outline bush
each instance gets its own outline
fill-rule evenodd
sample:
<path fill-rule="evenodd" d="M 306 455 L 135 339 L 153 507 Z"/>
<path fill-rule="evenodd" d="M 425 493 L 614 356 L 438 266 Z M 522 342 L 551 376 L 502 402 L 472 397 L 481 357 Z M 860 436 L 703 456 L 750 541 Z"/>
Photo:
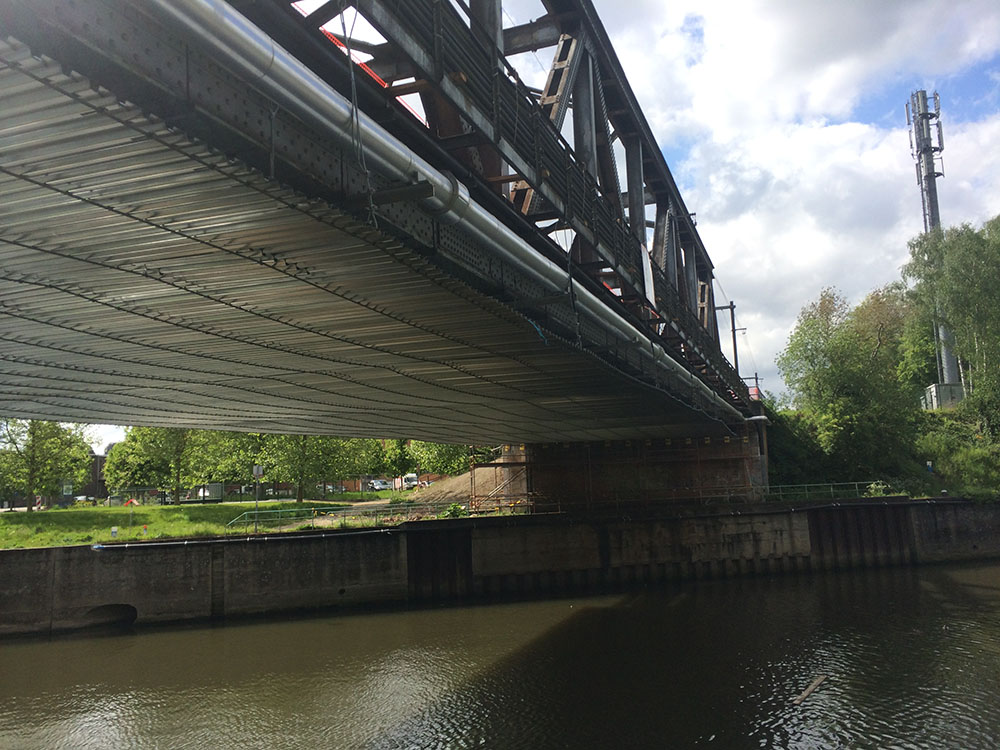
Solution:
<path fill-rule="evenodd" d="M 864 494 L 864 497 L 881 497 L 896 494 L 890 484 L 880 480 L 878 480 L 869 484 Z"/>
<path fill-rule="evenodd" d="M 452 503 L 437 517 L 442 518 L 456 518 L 468 516 L 468 510 L 463 506 L 457 503 Z"/>
<path fill-rule="evenodd" d="M 982 430 L 974 417 L 961 409 L 952 413 L 940 413 L 928 415 L 926 430 L 917 440 L 917 449 L 921 457 L 932 462 L 933 476 L 954 495 L 981 496 L 995 495 L 1000 488 L 1000 446 Z"/>

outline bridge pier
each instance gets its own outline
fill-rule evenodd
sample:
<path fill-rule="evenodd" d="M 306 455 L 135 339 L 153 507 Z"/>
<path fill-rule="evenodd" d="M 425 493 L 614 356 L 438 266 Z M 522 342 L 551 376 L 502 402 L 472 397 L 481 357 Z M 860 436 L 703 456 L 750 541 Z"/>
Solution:
<path fill-rule="evenodd" d="M 598 511 L 612 508 L 619 510 L 633 506 L 638 510 L 659 504 L 698 501 L 746 501 L 760 498 L 767 486 L 766 427 L 746 422 L 734 435 L 703 432 L 677 437 L 612 441 L 506 445 L 495 464 L 503 486 L 494 497 L 510 503 L 524 498 L 531 502 L 535 511 Z"/>

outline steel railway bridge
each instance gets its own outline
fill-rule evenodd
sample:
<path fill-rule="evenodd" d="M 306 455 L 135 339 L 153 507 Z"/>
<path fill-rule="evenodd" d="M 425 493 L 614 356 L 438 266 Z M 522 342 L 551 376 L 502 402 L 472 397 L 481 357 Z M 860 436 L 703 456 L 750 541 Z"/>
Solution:
<path fill-rule="evenodd" d="M 767 483 L 759 408 L 719 349 L 711 261 L 590 0 L 543 0 L 545 15 L 525 25 L 503 28 L 501 0 L 232 0 L 0 0 L 0 413 L 15 417 L 238 430 L 526 444 L 536 463 L 548 455 L 564 477 L 576 464 L 645 467 L 643 482 L 678 488 L 749 487 Z M 554 58 L 544 89 L 527 87 L 512 64 L 520 54 L 550 48 Z M 366 37 L 351 34 L 356 22 L 373 29 Z"/>

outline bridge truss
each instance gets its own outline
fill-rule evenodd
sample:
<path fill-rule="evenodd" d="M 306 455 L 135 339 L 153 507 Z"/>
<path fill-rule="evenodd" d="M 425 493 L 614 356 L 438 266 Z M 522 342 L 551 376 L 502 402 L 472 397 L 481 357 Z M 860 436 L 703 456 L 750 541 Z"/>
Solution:
<path fill-rule="evenodd" d="M 227 429 L 418 437 L 462 442 L 600 440 L 733 430 L 754 413 L 748 391 L 719 350 L 709 257 L 590 0 L 545 0 L 546 16 L 523 26 L 502 29 L 500 0 L 357 0 L 349 5 L 379 33 L 376 43 L 349 37 L 343 2 L 164 0 L 0 0 L 0 242 L 3 300 L 0 304 L 0 409 L 7 415 L 143 424 L 179 424 Z M 553 67 L 541 92 L 525 86 L 508 57 L 549 46 L 555 51 Z"/>

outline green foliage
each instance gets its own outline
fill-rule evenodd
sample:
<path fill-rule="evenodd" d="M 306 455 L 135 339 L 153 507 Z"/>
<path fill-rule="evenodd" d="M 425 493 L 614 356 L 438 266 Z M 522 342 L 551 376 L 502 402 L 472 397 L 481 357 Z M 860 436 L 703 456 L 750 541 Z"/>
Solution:
<path fill-rule="evenodd" d="M 400 476 L 413 470 L 417 465 L 415 458 L 409 451 L 406 440 L 397 439 L 383 441 L 383 454 L 382 469 L 384 473 L 390 476 Z"/>
<path fill-rule="evenodd" d="M 266 453 L 270 470 L 266 474 L 272 480 L 295 483 L 296 487 L 296 500 L 302 502 L 306 482 L 325 479 L 324 466 L 325 450 L 319 438 L 302 435 L 269 435 L 266 439 Z"/>
<path fill-rule="evenodd" d="M 460 504 L 456 503 L 452 503 L 437 517 L 442 518 L 455 518 L 464 517 L 469 515 L 468 510 Z"/>
<path fill-rule="evenodd" d="M 416 465 L 423 471 L 439 474 L 456 475 L 469 471 L 469 462 L 470 448 L 466 445 L 433 443 L 418 441 L 411 441 L 408 450 L 413 457 Z"/>
<path fill-rule="evenodd" d="M 964 405 L 953 412 L 928 413 L 926 417 L 926 427 L 916 442 L 917 455 L 923 460 L 932 462 L 934 485 L 947 489 L 954 494 L 984 494 L 996 493 L 1000 487 L 1000 443 L 980 428 L 980 422 L 975 408 Z"/>
<path fill-rule="evenodd" d="M 995 438 L 1000 437 L 1000 215 L 987 222 L 978 231 L 967 224 L 922 235 L 910 242 L 911 259 L 904 269 L 904 277 L 913 282 L 913 294 L 925 317 L 938 319 L 952 334 L 954 352 L 962 361 L 967 384 L 972 386 L 966 400 L 985 430 Z"/>
<path fill-rule="evenodd" d="M 877 480 L 870 483 L 866 489 L 864 497 L 882 497 L 894 494 L 893 488 L 886 482 L 881 480 Z"/>
<path fill-rule="evenodd" d="M 768 416 L 771 422 L 767 433 L 770 483 L 774 485 L 794 485 L 835 480 L 836 474 L 830 467 L 830 459 L 820 447 L 813 422 L 802 412 L 787 410 L 775 412 L 768 410 Z"/>
<path fill-rule="evenodd" d="M 784 411 L 773 417 L 770 435 L 772 482 L 803 483 L 808 481 L 882 478 L 868 489 L 873 496 L 901 485 L 915 493 L 936 493 L 946 488 L 952 495 L 995 496 L 1000 485 L 1000 220 L 998 216 L 977 230 L 968 225 L 921 235 L 910 242 L 911 261 L 904 267 L 904 278 L 912 284 L 908 291 L 898 284 L 875 291 L 853 309 L 834 290 L 826 290 L 802 311 L 778 363 L 793 396 L 796 412 Z M 924 413 L 917 410 L 918 395 L 925 386 L 938 381 L 934 337 L 937 324 L 951 333 L 968 391 L 962 406 L 950 413 Z M 932 462 L 933 472 L 926 471 L 926 461 Z"/>
<path fill-rule="evenodd" d="M 263 462 L 268 468 L 268 477 L 277 481 L 292 482 L 296 485 L 296 500 L 303 501 L 307 487 L 328 479 L 341 478 L 357 473 L 363 462 L 362 458 L 368 445 L 356 445 L 365 441 L 355 441 L 326 436 L 282 435 L 266 436 Z"/>
<path fill-rule="evenodd" d="M 191 477 L 194 483 L 202 484 L 212 482 L 238 481 L 241 483 L 250 482 L 252 478 L 252 467 L 256 464 L 266 464 L 267 436 L 262 434 L 198 430 L 192 431 L 193 451 L 191 458 Z"/>
<path fill-rule="evenodd" d="M 384 455 L 381 441 L 374 439 L 352 439 L 347 442 L 345 451 L 341 456 L 340 473 L 333 475 L 338 478 L 344 478 L 365 475 L 375 475 L 383 473 L 383 467 Z"/>
<path fill-rule="evenodd" d="M 835 290 L 824 290 L 819 299 L 803 309 L 778 364 L 806 424 L 795 425 L 799 436 L 808 436 L 826 458 L 826 473 L 839 481 L 865 479 L 875 476 L 899 476 L 912 470 L 911 449 L 919 416 L 918 391 L 908 379 L 900 379 L 899 365 L 904 347 L 902 341 L 909 309 L 902 287 L 895 285 L 873 292 L 853 310 Z"/>
<path fill-rule="evenodd" d="M 0 487 L 7 491 L 16 489 L 29 498 L 39 495 L 46 498 L 61 497 L 63 481 L 70 481 L 76 489 L 85 483 L 91 459 L 91 452 L 82 426 L 35 420 L 0 419 Z"/>
<path fill-rule="evenodd" d="M 254 503 L 165 506 L 105 507 L 77 509 L 49 510 L 37 514 L 11 513 L 0 514 L 0 548 L 40 547 L 118 541 L 219 536 L 227 534 L 227 524 L 245 511 L 254 509 Z M 260 510 L 288 510 L 288 504 L 277 503 L 260 503 Z M 315 505 L 332 511 L 347 507 L 342 504 L 327 503 Z M 118 526 L 118 535 L 112 539 L 111 526 Z"/>
<path fill-rule="evenodd" d="M 169 472 L 169 468 L 164 457 L 158 453 L 148 450 L 142 439 L 141 432 L 147 428 L 132 427 L 128 429 L 124 440 L 115 444 L 107 455 L 104 469 L 105 479 L 109 491 L 120 492 L 131 487 L 157 487 L 164 484 Z"/>
<path fill-rule="evenodd" d="M 909 313 L 904 321 L 900 344 L 900 360 L 897 366 L 897 375 L 901 383 L 918 393 L 928 385 L 938 381 L 935 362 L 936 356 L 933 318 L 925 307 L 916 303 L 915 295 L 908 295 L 911 302 L 908 308 Z"/>
<path fill-rule="evenodd" d="M 200 484 L 232 481 L 247 483 L 252 482 L 252 466 L 263 465 L 265 482 L 287 482 L 296 484 L 296 499 L 301 500 L 310 495 L 317 484 L 368 474 L 381 474 L 385 471 L 386 454 L 381 441 L 373 439 L 348 439 L 325 436 L 279 435 L 165 428 L 133 427 L 128 429 L 125 439 L 111 450 L 105 466 L 105 476 L 110 490 L 119 492 L 131 487 L 153 487 L 168 491 L 172 497 L 180 497 L 180 491 Z M 406 441 L 391 441 L 393 448 Z"/>
<path fill-rule="evenodd" d="M 195 458 L 199 441 L 197 431 L 180 428 L 132 427 L 126 431 L 125 440 L 115 445 L 108 456 L 105 465 L 105 479 L 109 489 L 119 491 L 132 487 L 155 487 L 162 490 L 169 490 L 176 504 L 180 502 L 181 491 L 197 481 Z"/>

